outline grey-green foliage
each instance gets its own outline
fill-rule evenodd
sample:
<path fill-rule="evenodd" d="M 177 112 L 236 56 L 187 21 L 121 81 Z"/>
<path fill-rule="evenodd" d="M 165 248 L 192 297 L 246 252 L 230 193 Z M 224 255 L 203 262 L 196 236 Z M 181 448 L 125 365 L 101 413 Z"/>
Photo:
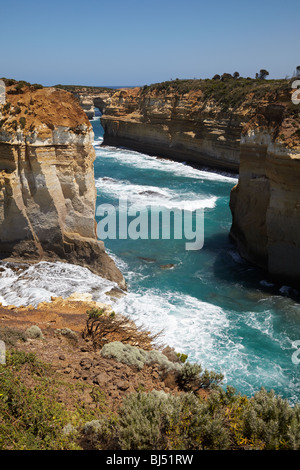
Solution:
<path fill-rule="evenodd" d="M 198 377 L 199 375 L 202 371 L 202 367 L 198 364 L 194 364 L 187 362 L 186 361 L 179 372 L 178 381 L 182 388 L 186 388 L 193 384 Z"/>
<path fill-rule="evenodd" d="M 199 387 L 204 388 L 211 388 L 217 385 L 223 381 L 224 377 L 224 375 L 220 373 L 218 373 L 214 371 L 208 371 L 206 368 L 199 378 Z"/>
<path fill-rule="evenodd" d="M 62 430 L 63 434 L 67 436 L 73 435 L 77 435 L 77 429 L 71 423 L 67 423 Z"/>
<path fill-rule="evenodd" d="M 72 340 L 77 341 L 78 339 L 77 333 L 72 330 L 68 328 L 63 328 L 61 329 L 57 329 L 56 332 L 58 334 L 64 336 L 69 339 Z"/>
<path fill-rule="evenodd" d="M 4 341 L 4 342 L 7 347 L 11 347 L 16 346 L 17 342 L 20 341 L 25 342 L 27 341 L 27 337 L 25 333 L 23 331 L 8 327 L 2 327 L 4 328 L 0 328 L 0 340 Z"/>
<path fill-rule="evenodd" d="M 216 414 L 212 417 L 208 404 L 200 400 L 192 393 L 176 396 L 161 392 L 153 391 L 148 393 L 142 392 L 136 393 L 126 397 L 119 413 L 118 432 L 118 438 L 121 449 L 128 450 L 183 449 L 227 449 L 230 444 L 229 432 L 225 425 L 223 416 Z"/>
<path fill-rule="evenodd" d="M 219 387 L 205 399 L 201 399 L 192 393 L 173 395 L 155 391 L 148 393 L 142 392 L 133 394 L 125 398 L 119 413 L 119 419 L 117 428 L 119 445 L 123 450 L 164 449 L 194 449 L 215 450 L 227 449 L 242 446 L 241 442 L 247 441 L 253 449 L 262 448 L 266 450 L 287 449 L 300 450 L 300 405 L 292 406 L 287 401 L 276 395 L 273 391 L 269 392 L 263 389 L 258 392 L 250 399 L 240 396 L 229 386 L 226 391 Z M 233 412 L 236 418 L 234 422 L 236 427 L 232 426 L 233 422 L 228 418 Z M 238 428 L 240 437 L 235 434 Z"/>
<path fill-rule="evenodd" d="M 86 439 L 94 449 L 105 449 L 106 447 L 115 449 L 118 445 L 116 439 L 117 434 L 115 425 L 116 421 L 113 416 L 106 416 L 104 415 L 99 417 L 99 419 L 95 419 L 91 421 L 85 423 L 82 430 L 84 435 Z"/>
<path fill-rule="evenodd" d="M 266 443 L 266 449 L 273 449 L 278 448 L 284 443 L 290 449 L 300 449 L 300 406 L 291 407 L 287 400 L 282 399 L 280 396 L 275 395 L 274 391 L 267 392 L 264 388 L 257 392 L 250 401 L 251 406 L 248 406 L 243 413 L 243 429 L 245 436 L 249 439 L 253 438 L 261 440 Z"/>
<path fill-rule="evenodd" d="M 164 354 L 159 351 L 154 350 L 148 351 L 143 350 L 143 349 L 116 341 L 107 344 L 101 349 L 100 354 L 104 357 L 113 358 L 120 362 L 124 363 L 130 366 L 134 366 L 141 369 L 146 365 L 158 364 L 161 369 L 167 372 L 172 371 L 179 371 L 182 366 L 178 363 L 174 363 L 168 360 L 168 359 Z"/>
<path fill-rule="evenodd" d="M 98 420 L 94 420 L 87 422 L 84 424 L 83 431 L 86 434 L 97 434 L 101 433 L 103 425 L 102 421 Z"/>
<path fill-rule="evenodd" d="M 200 364 L 195 363 L 185 362 L 178 374 L 177 380 L 182 389 L 188 390 L 194 387 L 201 388 L 210 388 L 219 384 L 224 378 L 223 374 L 220 374 L 213 371 L 208 371 L 206 368 L 201 375 L 202 369 Z"/>
<path fill-rule="evenodd" d="M 41 339 L 44 337 L 42 332 L 40 328 L 36 325 L 34 325 L 26 329 L 26 335 L 28 338 L 35 339 Z"/>
<path fill-rule="evenodd" d="M 160 449 L 164 448 L 165 438 L 165 427 L 173 412 L 174 404 L 173 396 L 160 392 L 154 391 L 150 393 L 138 393 L 128 396 L 124 401 L 123 406 L 120 411 L 119 428 L 119 439 L 120 445 L 123 450 L 128 450 L 137 449 L 141 450 L 150 449 Z"/>

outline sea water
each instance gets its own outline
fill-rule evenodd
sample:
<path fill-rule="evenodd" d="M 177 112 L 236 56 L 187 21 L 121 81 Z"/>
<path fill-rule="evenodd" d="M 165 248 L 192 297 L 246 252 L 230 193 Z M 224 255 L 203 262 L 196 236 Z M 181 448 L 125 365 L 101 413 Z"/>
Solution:
<path fill-rule="evenodd" d="M 300 313 L 298 293 L 288 286 L 276 285 L 269 280 L 265 273 L 251 266 L 240 257 L 228 236 L 231 224 L 229 204 L 230 189 L 238 182 L 236 176 L 197 169 L 183 163 L 154 157 L 121 148 L 102 147 L 103 131 L 98 117 L 92 121 L 95 137 L 96 158 L 94 167 L 97 192 L 97 205 L 110 204 L 117 208 L 120 198 L 126 197 L 129 203 L 134 203 L 142 207 L 148 205 L 158 205 L 167 209 L 191 207 L 204 209 L 204 244 L 201 250 L 185 250 L 185 240 L 142 239 L 105 239 L 105 247 L 123 273 L 128 286 L 128 292 L 122 297 L 113 299 L 105 294 L 114 284 L 98 277 L 81 267 L 60 263 L 40 263 L 34 266 L 15 269 L 2 263 L 0 277 L 0 301 L 5 305 L 37 304 L 41 301 L 50 299 L 52 295 L 68 296 L 73 292 L 87 292 L 92 294 L 95 300 L 110 302 L 116 312 L 124 313 L 155 333 L 162 332 L 160 341 L 173 347 L 178 352 L 187 354 L 191 362 L 197 361 L 204 368 L 224 374 L 224 386 L 231 385 L 239 392 L 250 396 L 262 387 L 274 391 L 294 403 L 300 400 L 300 364 L 293 360 L 296 341 L 300 340 Z"/>

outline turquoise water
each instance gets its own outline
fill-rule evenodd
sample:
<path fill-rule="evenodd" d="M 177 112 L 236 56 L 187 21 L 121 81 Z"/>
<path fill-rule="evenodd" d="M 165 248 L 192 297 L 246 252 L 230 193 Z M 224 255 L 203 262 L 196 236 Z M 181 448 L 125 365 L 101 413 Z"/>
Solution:
<path fill-rule="evenodd" d="M 129 209 L 133 203 L 140 209 L 151 206 L 155 211 L 159 206 L 165 209 L 201 208 L 204 212 L 204 245 L 202 249 L 193 251 L 186 250 L 186 239 L 139 239 L 135 240 L 105 239 L 105 246 L 123 273 L 128 285 L 128 293 L 118 299 L 111 299 L 106 293 L 115 285 L 109 281 L 93 274 L 85 268 L 60 262 L 41 262 L 37 264 L 15 268 L 7 263 L 0 263 L 0 302 L 4 305 L 36 305 L 44 301 L 50 301 L 52 296 L 66 297 L 75 292 L 89 293 L 97 301 L 110 302 L 116 312 L 125 313 L 154 332 L 163 331 L 161 341 L 188 355 L 190 361 L 197 361 L 205 368 L 223 373 L 225 377 L 223 385 L 230 384 L 240 392 L 249 396 L 262 387 L 272 389 L 293 403 L 300 401 L 299 364 L 291 359 L 300 357 L 292 343 L 300 340 L 300 322 L 299 295 L 288 286 L 273 285 L 266 275 L 241 259 L 228 237 L 231 224 L 231 216 L 228 204 L 230 191 L 237 181 L 235 177 L 199 170 L 185 164 L 156 158 L 127 150 L 101 146 L 103 132 L 98 118 L 92 121 L 95 134 L 95 180 L 98 194 L 97 205 L 110 204 L 112 208 L 118 207 L 120 197 L 127 197 Z"/>
<path fill-rule="evenodd" d="M 292 354 L 296 351 L 292 343 L 300 339 L 300 310 L 291 287 L 271 284 L 264 273 L 254 268 L 241 259 L 228 237 L 231 224 L 231 216 L 228 203 L 230 190 L 237 183 L 236 177 L 197 170 L 186 164 L 160 159 L 124 149 L 100 146 L 103 133 L 99 119 L 92 120 L 95 136 L 95 148 L 97 157 L 95 163 L 95 176 L 98 195 L 98 204 L 108 203 L 118 208 L 119 198 L 126 196 L 130 204 L 134 203 L 141 207 L 151 204 L 169 208 L 174 207 L 183 208 L 192 203 L 194 207 L 204 208 L 204 247 L 197 251 L 189 251 L 185 249 L 186 240 L 150 240 L 134 240 L 106 239 L 105 245 L 123 273 L 128 285 L 128 294 L 116 302 L 115 309 L 131 315 L 135 320 L 156 332 L 164 329 L 162 340 L 180 352 L 188 354 L 191 361 L 198 361 L 204 368 L 221 372 L 225 375 L 224 383 L 232 385 L 240 392 L 250 395 L 262 387 L 274 390 L 292 402 L 298 401 L 300 396 L 299 374 L 300 366 L 292 362 Z"/>

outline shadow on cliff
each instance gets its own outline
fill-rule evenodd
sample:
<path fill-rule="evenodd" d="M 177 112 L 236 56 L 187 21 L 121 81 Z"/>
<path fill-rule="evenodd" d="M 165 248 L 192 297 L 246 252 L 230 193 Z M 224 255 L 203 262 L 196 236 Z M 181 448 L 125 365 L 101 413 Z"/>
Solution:
<path fill-rule="evenodd" d="M 234 243 L 230 238 L 228 234 L 217 234 L 206 238 L 203 249 L 211 252 L 215 254 L 215 261 L 213 267 L 215 278 L 231 284 L 238 285 L 245 288 L 258 290 L 267 295 L 274 295 L 288 297 L 295 301 L 300 303 L 300 292 L 282 280 L 279 281 L 261 269 L 253 265 L 246 260 L 242 258 L 238 252 Z"/>

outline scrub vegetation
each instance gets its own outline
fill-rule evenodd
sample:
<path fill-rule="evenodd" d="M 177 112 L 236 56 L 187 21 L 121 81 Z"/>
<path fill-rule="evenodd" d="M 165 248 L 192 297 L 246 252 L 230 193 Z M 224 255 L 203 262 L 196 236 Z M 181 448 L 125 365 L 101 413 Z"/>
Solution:
<path fill-rule="evenodd" d="M 0 331 L 0 335 L 7 343 L 6 363 L 0 366 L 0 449 L 29 450 L 63 449 L 68 450 L 94 449 L 125 450 L 220 450 L 263 450 L 300 449 L 300 409 L 298 405 L 293 406 L 272 391 L 260 390 L 251 397 L 242 396 L 231 387 L 222 385 L 223 375 L 202 370 L 201 364 L 191 364 L 185 356 L 183 362 L 179 353 L 165 355 L 161 350 L 147 350 L 118 341 L 110 342 L 96 350 L 91 340 L 92 353 L 106 358 L 121 372 L 123 367 L 131 368 L 136 375 L 141 369 L 157 364 L 156 372 L 162 376 L 173 376 L 178 391 L 139 390 L 124 394 L 122 400 L 115 406 L 108 400 L 106 382 L 90 383 L 81 375 L 69 380 L 49 363 L 44 363 L 34 352 L 23 352 L 22 345 L 29 343 L 44 342 L 47 348 L 47 336 L 32 335 L 32 328 L 24 332 L 6 328 Z M 81 342 L 71 342 L 74 356 L 78 353 Z M 83 364 L 85 369 L 90 368 L 88 356 Z M 90 311 L 87 318 L 98 316 Z M 115 317 L 107 315 L 111 320 Z"/>

